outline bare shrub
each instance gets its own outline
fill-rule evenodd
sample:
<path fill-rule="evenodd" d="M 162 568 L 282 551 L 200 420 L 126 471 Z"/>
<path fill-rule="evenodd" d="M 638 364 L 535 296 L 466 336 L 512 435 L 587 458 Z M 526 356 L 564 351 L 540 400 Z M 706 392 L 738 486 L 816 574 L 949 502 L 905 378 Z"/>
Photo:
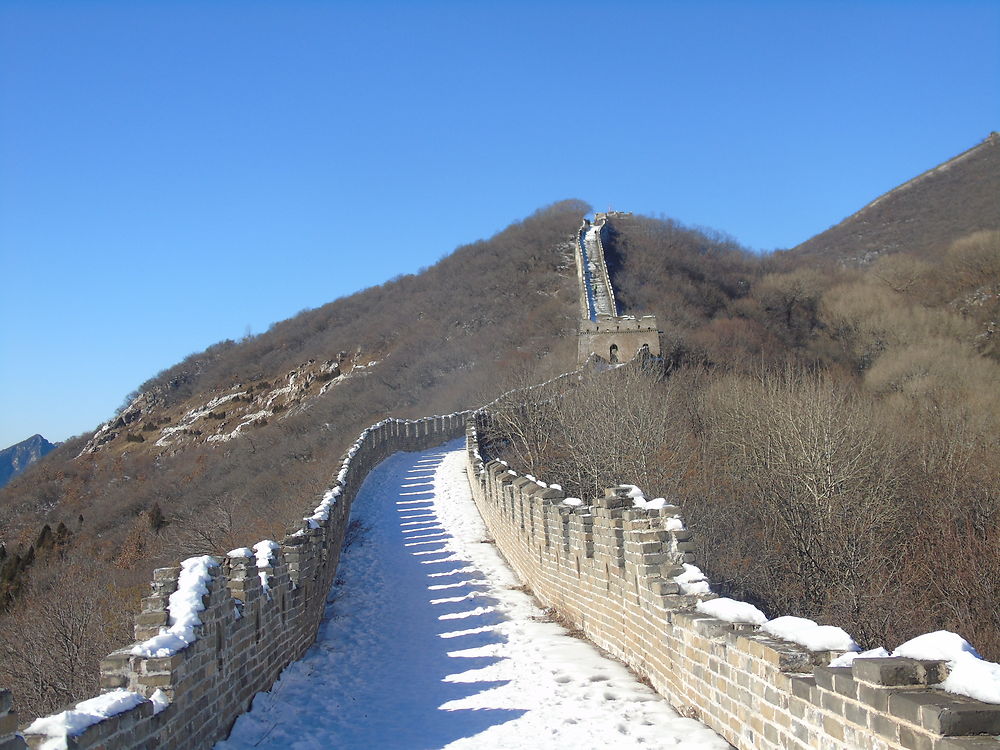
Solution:
<path fill-rule="evenodd" d="M 73 559 L 48 569 L 47 575 L 33 579 L 27 600 L 30 604 L 0 618 L 0 683 L 13 689 L 18 710 L 25 716 L 52 713 L 81 696 L 96 694 L 99 689 L 99 661 L 116 647 L 128 641 L 131 636 L 132 590 L 115 586 L 116 579 L 112 571 L 90 559 Z"/>
<path fill-rule="evenodd" d="M 826 375 L 789 368 L 777 375 L 764 375 L 756 379 L 732 377 L 715 386 L 710 394 L 715 446 L 725 457 L 727 471 L 742 481 L 741 494 L 754 509 L 768 545 L 779 548 L 781 555 L 767 554 L 767 563 L 778 571 L 785 584 L 773 587 L 768 595 L 777 609 L 815 615 L 838 613 L 854 624 L 862 637 L 878 636 L 863 615 L 872 607 L 872 582 L 895 578 L 898 557 L 893 550 L 899 542 L 898 493 L 894 442 L 871 419 L 874 405 L 849 385 L 836 382 Z"/>

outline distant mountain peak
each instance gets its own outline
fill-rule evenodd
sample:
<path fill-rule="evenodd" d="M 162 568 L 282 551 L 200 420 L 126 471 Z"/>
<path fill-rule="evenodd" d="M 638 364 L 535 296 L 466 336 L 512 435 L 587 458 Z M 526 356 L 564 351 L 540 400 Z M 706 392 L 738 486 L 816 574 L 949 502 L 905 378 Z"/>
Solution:
<path fill-rule="evenodd" d="M 0 451 L 0 486 L 4 485 L 14 477 L 21 473 L 29 466 L 53 450 L 56 446 L 37 433 L 18 443 Z"/>

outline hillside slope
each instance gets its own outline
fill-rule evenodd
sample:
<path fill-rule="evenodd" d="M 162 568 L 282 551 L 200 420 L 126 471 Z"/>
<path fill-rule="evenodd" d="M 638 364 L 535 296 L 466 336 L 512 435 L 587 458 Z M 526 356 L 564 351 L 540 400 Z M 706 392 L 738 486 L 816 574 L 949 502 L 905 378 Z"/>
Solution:
<path fill-rule="evenodd" d="M 546 420 L 518 420 L 520 406 L 507 418 L 515 427 L 499 438 L 512 464 L 536 476 L 561 476 L 567 491 L 583 496 L 622 481 L 676 501 L 700 539 L 699 564 L 724 591 L 755 603 L 771 614 L 796 614 L 844 627 L 867 646 L 894 646 L 924 632 L 943 629 L 960 633 L 990 659 L 1000 660 L 1000 473 L 1000 249 L 997 202 L 1000 192 L 1000 141 L 995 138 L 902 186 L 801 248 L 756 258 L 729 242 L 668 221 L 636 216 L 614 216 L 604 244 L 617 298 L 628 312 L 653 312 L 660 321 L 668 378 L 618 373 L 616 389 L 603 379 L 581 384 Z"/>
<path fill-rule="evenodd" d="M 543 209 L 490 238 L 460 248 L 423 272 L 398 278 L 280 322 L 265 333 L 243 342 L 222 342 L 181 362 L 142 385 L 121 412 L 94 432 L 63 443 L 47 460 L 0 490 L 0 605 L 11 610 L 0 624 L 0 643 L 12 632 L 40 632 L 46 609 L 67 598 L 93 598 L 100 615 L 89 614 L 88 627 L 102 631 L 73 673 L 96 677 L 96 662 L 116 641 L 125 641 L 129 615 L 155 567 L 195 553 L 220 552 L 265 538 L 281 538 L 286 523 L 297 517 L 328 484 L 337 459 L 364 427 L 389 415 L 405 417 L 452 411 L 487 401 L 525 361 L 542 370 L 563 371 L 575 362 L 576 282 L 572 253 L 574 234 L 589 206 L 568 200 Z M 37 674 L 67 672 L 40 637 L 35 646 L 19 641 L 17 652 L 0 653 L 0 684 L 35 684 L 36 692 L 19 696 L 25 714 L 49 710 L 93 686 L 51 684 Z"/>
<path fill-rule="evenodd" d="M 905 250 L 922 258 L 946 247 L 961 236 L 974 231 L 1000 229 L 1000 134 L 992 133 L 982 143 L 908 181 L 871 202 L 836 225 L 794 248 L 791 253 L 808 256 L 831 257 L 849 264 L 869 263 L 881 255 Z"/>

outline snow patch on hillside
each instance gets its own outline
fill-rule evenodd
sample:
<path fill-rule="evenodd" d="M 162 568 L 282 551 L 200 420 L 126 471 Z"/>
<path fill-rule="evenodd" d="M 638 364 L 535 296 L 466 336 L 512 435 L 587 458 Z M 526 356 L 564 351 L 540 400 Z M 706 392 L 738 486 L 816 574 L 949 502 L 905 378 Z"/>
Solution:
<path fill-rule="evenodd" d="M 246 391 L 239 391 L 234 393 L 228 394 L 214 398 L 202 406 L 187 412 L 176 425 L 166 427 L 161 430 L 161 436 L 154 445 L 164 447 L 170 444 L 172 437 L 177 433 L 191 428 L 197 421 L 206 416 L 217 407 L 243 395 Z"/>

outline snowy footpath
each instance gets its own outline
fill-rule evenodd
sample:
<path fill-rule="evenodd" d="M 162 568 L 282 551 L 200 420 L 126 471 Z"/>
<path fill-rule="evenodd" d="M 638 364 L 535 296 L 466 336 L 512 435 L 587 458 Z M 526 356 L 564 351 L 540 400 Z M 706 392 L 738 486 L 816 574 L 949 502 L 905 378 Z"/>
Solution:
<path fill-rule="evenodd" d="M 701 723 L 678 716 L 667 703 L 622 667 L 545 617 L 486 538 L 487 532 L 473 502 L 464 469 L 464 439 L 421 453 L 398 453 L 380 464 L 367 478 L 352 508 L 353 540 L 344 552 L 317 641 L 302 659 L 288 666 L 269 692 L 257 694 L 250 712 L 239 718 L 228 740 L 216 744 L 216 750 L 255 748 L 489 749 L 494 748 L 681 748 L 689 750 L 724 750 L 729 745 Z"/>

